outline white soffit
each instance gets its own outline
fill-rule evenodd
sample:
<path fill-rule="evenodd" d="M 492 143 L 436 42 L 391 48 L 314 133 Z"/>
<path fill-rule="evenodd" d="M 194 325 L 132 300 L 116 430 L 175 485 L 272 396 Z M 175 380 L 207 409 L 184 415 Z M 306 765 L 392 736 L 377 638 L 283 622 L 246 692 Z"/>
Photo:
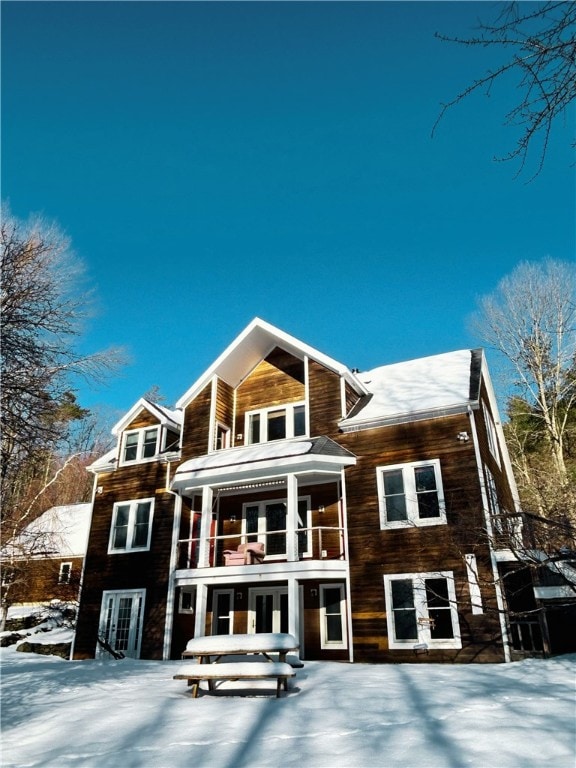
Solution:
<path fill-rule="evenodd" d="M 235 389 L 247 375 L 277 346 L 300 359 L 307 356 L 343 376 L 360 392 L 366 392 L 365 388 L 353 375 L 347 367 L 262 320 L 256 317 L 237 338 L 227 348 L 207 370 L 177 402 L 176 407 L 183 408 L 209 383 L 213 376 L 217 375 Z"/>

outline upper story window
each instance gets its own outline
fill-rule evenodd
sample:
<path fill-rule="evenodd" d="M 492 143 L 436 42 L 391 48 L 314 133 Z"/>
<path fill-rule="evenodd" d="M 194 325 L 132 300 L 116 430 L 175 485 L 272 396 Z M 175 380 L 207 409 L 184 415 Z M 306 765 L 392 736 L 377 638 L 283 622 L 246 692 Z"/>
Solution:
<path fill-rule="evenodd" d="M 123 438 L 121 454 L 121 463 L 125 464 L 137 462 L 155 457 L 159 451 L 159 447 L 160 427 L 149 427 L 147 428 L 127 431 L 123 433 Z"/>
<path fill-rule="evenodd" d="M 302 436 L 306 434 L 306 415 L 304 403 L 290 404 L 257 410 L 246 414 L 246 423 L 245 432 L 248 444 L 260 443 Z"/>
<path fill-rule="evenodd" d="M 488 444 L 490 452 L 500 466 L 500 456 L 498 446 L 498 441 L 495 424 L 491 414 L 483 401 L 483 410 L 486 427 Z"/>
<path fill-rule="evenodd" d="M 445 506 L 439 460 L 434 460 L 376 468 L 379 499 L 380 519 L 382 528 L 431 525 L 446 523 Z"/>
<path fill-rule="evenodd" d="M 153 505 L 153 499 L 145 499 L 127 502 L 114 503 L 109 549 L 109 553 L 116 553 L 149 549 L 151 536 Z"/>

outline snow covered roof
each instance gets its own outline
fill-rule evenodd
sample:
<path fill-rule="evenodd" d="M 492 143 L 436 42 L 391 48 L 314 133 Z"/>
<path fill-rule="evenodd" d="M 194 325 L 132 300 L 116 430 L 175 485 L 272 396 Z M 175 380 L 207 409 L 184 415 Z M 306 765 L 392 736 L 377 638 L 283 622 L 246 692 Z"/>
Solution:
<path fill-rule="evenodd" d="M 477 384 L 482 356 L 481 350 L 462 350 L 379 367 L 357 376 L 372 396 L 365 399 L 365 404 L 340 423 L 340 427 L 346 431 L 380 423 L 391 423 L 423 418 L 434 412 L 448 413 L 461 411 L 478 400 Z"/>
<path fill-rule="evenodd" d="M 52 507 L 30 523 L 15 544 L 16 551 L 21 548 L 29 554 L 46 555 L 61 557 L 83 557 L 86 552 L 92 505 L 91 503 L 79 503 L 75 504 Z"/>
<path fill-rule="evenodd" d="M 178 410 L 172 410 L 158 404 L 153 403 L 144 398 L 140 398 L 135 404 L 112 429 L 112 434 L 117 435 L 127 427 L 142 409 L 146 409 L 152 414 L 157 417 L 160 424 L 168 426 L 176 430 L 181 428 L 183 417 L 182 411 Z"/>
<path fill-rule="evenodd" d="M 245 329 L 227 348 L 197 381 L 192 385 L 176 404 L 178 408 L 183 408 L 205 387 L 215 374 L 234 388 L 242 381 L 259 362 L 267 357 L 274 348 L 278 346 L 301 360 L 308 357 L 344 377 L 357 392 L 364 393 L 364 386 L 347 367 L 259 318 L 255 318 Z"/>
<path fill-rule="evenodd" d="M 357 463 L 353 454 L 326 436 L 301 440 L 284 440 L 216 451 L 212 453 L 191 459 L 182 463 L 176 471 L 172 485 L 174 489 L 190 487 L 199 482 L 206 483 L 208 479 L 225 481 L 229 476 L 238 481 L 245 479 L 244 475 L 251 477 L 262 475 L 272 475 L 285 472 L 288 466 L 300 465 L 329 468 L 337 471 L 340 466 Z"/>

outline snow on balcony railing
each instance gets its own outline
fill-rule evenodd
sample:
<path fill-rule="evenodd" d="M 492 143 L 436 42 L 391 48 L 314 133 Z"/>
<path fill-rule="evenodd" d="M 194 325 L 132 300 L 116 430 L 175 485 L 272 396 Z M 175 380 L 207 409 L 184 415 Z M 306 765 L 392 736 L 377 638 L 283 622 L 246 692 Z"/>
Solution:
<path fill-rule="evenodd" d="M 283 530 L 263 532 L 257 534 L 242 534 L 210 536 L 207 541 L 208 557 L 207 567 L 219 567 L 225 565 L 224 552 L 238 550 L 239 545 L 259 541 L 264 543 L 265 555 L 262 564 L 264 568 L 266 563 L 288 561 L 287 547 L 288 536 L 294 535 L 294 560 L 304 560 L 345 559 L 343 527 L 317 526 L 293 531 Z M 177 569 L 198 569 L 201 546 L 201 538 L 179 539 Z"/>

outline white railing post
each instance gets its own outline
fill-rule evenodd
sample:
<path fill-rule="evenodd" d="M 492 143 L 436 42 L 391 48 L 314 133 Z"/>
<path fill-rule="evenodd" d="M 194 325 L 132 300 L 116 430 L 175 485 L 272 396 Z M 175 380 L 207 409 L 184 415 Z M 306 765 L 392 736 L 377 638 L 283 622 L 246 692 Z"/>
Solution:
<path fill-rule="evenodd" d="M 286 553 L 288 562 L 298 560 L 298 548 L 296 542 L 298 526 L 298 484 L 296 475 L 290 473 L 287 477 L 287 509 L 286 528 L 287 532 L 286 539 Z"/>

